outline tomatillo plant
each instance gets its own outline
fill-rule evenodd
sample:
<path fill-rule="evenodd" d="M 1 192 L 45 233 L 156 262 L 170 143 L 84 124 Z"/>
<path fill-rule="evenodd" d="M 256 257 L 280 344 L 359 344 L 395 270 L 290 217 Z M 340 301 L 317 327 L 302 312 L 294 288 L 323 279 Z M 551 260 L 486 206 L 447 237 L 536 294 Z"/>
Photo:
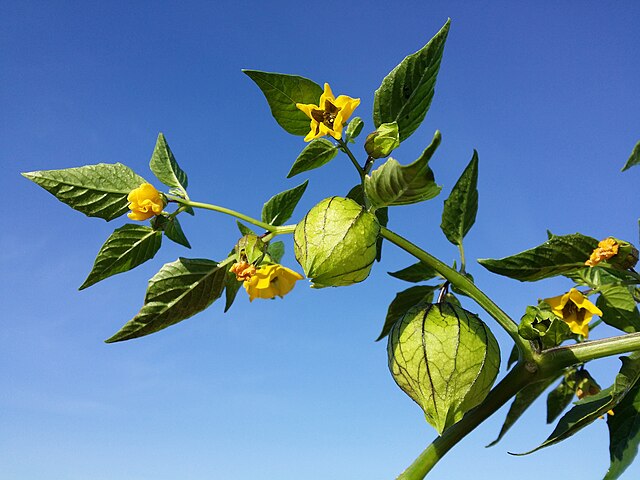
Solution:
<path fill-rule="evenodd" d="M 398 293 L 391 302 L 378 340 L 388 337 L 388 362 L 393 379 L 423 410 L 427 421 L 439 435 L 398 478 L 405 480 L 422 479 L 453 446 L 507 402 L 513 400 L 509 414 L 494 444 L 547 388 L 556 385 L 547 398 L 549 423 L 560 417 L 552 434 L 531 452 L 558 443 L 606 414 L 610 435 L 611 465 L 605 479 L 616 479 L 635 458 L 640 437 L 640 315 L 638 309 L 640 276 L 634 269 L 639 252 L 630 242 L 612 237 L 599 240 L 582 234 L 552 235 L 542 244 L 502 259 L 482 259 L 478 262 L 489 271 L 526 283 L 557 276 L 568 277 L 574 286 L 550 298 L 522 306 L 522 319 L 513 320 L 473 282 L 464 253 L 463 240 L 477 219 L 479 155 L 475 151 L 444 203 L 440 226 L 447 240 L 459 248 L 460 261 L 449 266 L 403 236 L 387 228 L 390 208 L 427 201 L 441 193 L 429 163 L 443 139 L 439 131 L 413 162 L 402 162 L 389 156 L 420 126 L 430 106 L 450 24 L 449 20 L 424 47 L 402 60 L 383 80 L 373 96 L 373 121 L 364 140 L 358 138 L 365 125 L 358 113 L 360 91 L 335 97 L 330 87 L 299 76 L 250 70 L 244 72 L 261 89 L 278 124 L 287 132 L 304 138 L 288 178 L 326 165 L 341 152 L 356 169 L 356 183 L 346 197 L 335 196 L 321 200 L 296 223 L 287 224 L 306 189 L 308 181 L 274 196 L 264 204 L 260 220 L 226 207 L 192 200 L 188 194 L 188 176 L 177 162 L 163 134 L 159 134 L 149 166 L 164 191 L 119 162 L 22 174 L 80 213 L 110 221 L 126 215 L 136 222 L 119 226 L 104 243 L 81 289 L 131 269 L 153 258 L 165 237 L 187 248 L 191 247 L 178 219 L 201 208 L 241 219 L 237 244 L 219 246 L 223 260 L 180 258 L 163 266 L 149 281 L 141 310 L 106 342 L 129 340 L 157 332 L 205 310 L 224 293 L 226 313 L 243 286 L 251 301 L 292 295 L 305 274 L 314 287 L 342 287 L 365 281 L 381 254 L 382 240 L 410 253 L 418 261 L 390 275 L 417 284 Z M 627 352 L 613 385 L 603 389 L 587 370 L 590 361 Z M 494 387 L 500 364 L 500 349 L 491 329 L 500 327 L 510 336 L 513 366 Z M 594 315 L 622 334 L 592 342 L 587 340 Z M 284 244 L 275 237 L 292 233 L 298 269 L 290 259 L 283 263 Z M 462 308 L 458 295 L 470 297 L 484 313 L 483 318 Z M 575 397 L 580 400 L 563 414 Z M 624 169 L 640 163 L 633 160 Z"/>

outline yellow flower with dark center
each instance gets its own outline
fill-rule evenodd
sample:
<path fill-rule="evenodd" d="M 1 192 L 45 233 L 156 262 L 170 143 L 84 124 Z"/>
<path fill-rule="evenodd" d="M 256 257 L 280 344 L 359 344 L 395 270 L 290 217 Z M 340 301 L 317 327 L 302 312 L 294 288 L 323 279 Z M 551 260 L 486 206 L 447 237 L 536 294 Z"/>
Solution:
<path fill-rule="evenodd" d="M 355 99 L 345 95 L 341 95 L 335 98 L 328 83 L 325 83 L 323 93 L 319 100 L 319 105 L 297 103 L 296 107 L 306 114 L 311 119 L 310 126 L 310 131 L 303 140 L 308 141 L 324 136 L 329 135 L 338 140 L 341 139 L 342 130 L 346 122 L 360 102 L 360 99 Z"/>
<path fill-rule="evenodd" d="M 584 264 L 592 267 L 603 261 L 611 258 L 618 254 L 619 246 L 618 242 L 613 237 L 608 237 L 598 243 L 598 247 L 593 251 L 589 259 Z"/>
<path fill-rule="evenodd" d="M 587 337 L 589 332 L 588 324 L 594 314 L 599 316 L 603 316 L 601 310 L 588 300 L 577 289 L 573 288 L 563 295 L 551 298 L 545 299 L 544 302 L 551 306 L 553 313 L 562 319 L 570 328 L 573 333 Z"/>
<path fill-rule="evenodd" d="M 244 287 L 249 296 L 251 302 L 256 298 L 270 299 L 276 296 L 282 297 L 291 291 L 295 287 L 295 282 L 304 278 L 303 276 L 298 273 L 279 264 L 273 264 L 260 267 L 256 271 L 250 278 L 244 280 Z"/>
<path fill-rule="evenodd" d="M 133 220 L 143 221 L 161 213 L 164 207 L 164 202 L 160 194 L 155 188 L 154 186 L 148 183 L 144 183 L 139 187 L 131 191 L 128 195 L 129 207 L 131 211 L 127 216 Z"/>
<path fill-rule="evenodd" d="M 242 262 L 234 263 L 230 270 L 232 273 L 236 274 L 236 280 L 241 281 L 249 280 L 252 276 L 256 274 L 256 267 L 253 265 L 244 261 L 240 261 Z"/>

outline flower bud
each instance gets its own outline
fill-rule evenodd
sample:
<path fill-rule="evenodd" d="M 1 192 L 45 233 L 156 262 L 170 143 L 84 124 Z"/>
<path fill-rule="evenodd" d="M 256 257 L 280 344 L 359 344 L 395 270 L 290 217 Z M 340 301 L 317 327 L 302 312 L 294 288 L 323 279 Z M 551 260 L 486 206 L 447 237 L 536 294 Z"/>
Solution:
<path fill-rule="evenodd" d="M 258 236 L 251 234 L 241 237 L 236 246 L 237 261 L 245 261 L 251 264 L 258 264 L 264 259 L 267 248 L 267 245 Z"/>
<path fill-rule="evenodd" d="M 440 433 L 460 420 L 467 411 L 481 403 L 489 392 L 498 373 L 500 358 L 498 343 L 488 327 L 475 315 L 456 305 L 444 302 L 435 304 L 420 304 L 410 309 L 393 327 L 389 335 L 388 346 L 389 368 L 398 386 L 414 400 L 424 410 L 426 420 Z"/>
<path fill-rule="evenodd" d="M 400 145 L 399 133 L 398 126 L 396 122 L 386 123 L 379 126 L 378 129 L 367 136 L 364 147 L 369 156 L 375 159 L 384 158 L 390 155 L 392 151 Z"/>
<path fill-rule="evenodd" d="M 294 247 L 296 259 L 303 269 L 306 275 L 312 282 L 312 287 L 319 288 L 330 286 L 346 286 L 363 281 L 369 274 L 372 265 L 376 257 L 376 243 L 380 230 L 380 226 L 375 216 L 351 199 L 340 197 L 330 197 L 320 202 L 310 210 L 296 227 L 294 235 Z"/>

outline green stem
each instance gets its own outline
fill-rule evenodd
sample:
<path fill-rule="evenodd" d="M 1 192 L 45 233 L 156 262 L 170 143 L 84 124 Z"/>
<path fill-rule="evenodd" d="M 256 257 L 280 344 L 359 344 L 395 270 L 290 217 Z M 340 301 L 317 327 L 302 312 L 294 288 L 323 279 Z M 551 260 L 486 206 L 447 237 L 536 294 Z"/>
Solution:
<path fill-rule="evenodd" d="M 338 139 L 337 141 L 342 150 L 346 153 L 349 158 L 358 172 L 362 182 L 365 175 L 363 168 L 362 168 L 344 140 Z"/>
<path fill-rule="evenodd" d="M 490 315 L 496 320 L 499 324 L 511 337 L 518 347 L 521 358 L 530 359 L 532 354 L 530 345 L 519 335 L 517 324 L 497 305 L 469 279 L 454 269 L 450 267 L 406 239 L 382 226 L 381 231 L 382 237 L 397 245 L 433 269 L 445 278 L 454 286 L 461 290 L 474 300 Z"/>
<path fill-rule="evenodd" d="M 535 376 L 522 363 L 518 363 L 491 391 L 482 403 L 470 411 L 457 423 L 446 430 L 429 445 L 403 473 L 398 476 L 396 480 L 422 480 L 426 475 L 447 452 L 469 433 L 494 413 L 523 388 L 534 380 Z"/>
<path fill-rule="evenodd" d="M 580 363 L 584 363 L 596 359 L 634 351 L 640 350 L 640 333 L 633 333 L 619 336 L 612 337 L 565 346 L 561 346 L 549 349 L 542 352 L 536 362 L 539 366 L 542 375 L 547 375 L 569 366 Z"/>
<path fill-rule="evenodd" d="M 167 195 L 168 200 L 181 204 L 179 205 L 195 208 L 199 208 L 223 213 L 237 218 L 264 229 L 276 235 L 282 234 L 291 233 L 295 230 L 295 225 L 275 226 L 258 220 L 251 217 L 227 208 L 211 204 L 196 202 L 179 197 Z"/>

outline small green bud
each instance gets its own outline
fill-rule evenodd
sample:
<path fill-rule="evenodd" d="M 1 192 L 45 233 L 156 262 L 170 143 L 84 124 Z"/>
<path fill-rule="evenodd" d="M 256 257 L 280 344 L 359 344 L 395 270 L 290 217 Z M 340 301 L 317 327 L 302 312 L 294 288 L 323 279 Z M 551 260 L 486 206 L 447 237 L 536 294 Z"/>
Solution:
<path fill-rule="evenodd" d="M 450 303 L 432 304 L 420 304 L 410 309 L 393 327 L 389 335 L 388 346 L 389 368 L 398 386 L 414 400 L 424 410 L 426 419 L 440 434 L 463 417 L 466 412 L 481 403 L 489 392 L 498 372 L 500 361 L 499 345 L 489 329 L 476 315 Z"/>
<path fill-rule="evenodd" d="M 400 144 L 399 132 L 397 122 L 393 122 L 391 123 L 385 123 L 379 126 L 378 129 L 367 136 L 364 147 L 368 155 L 375 159 L 384 158 L 389 156 L 393 150 L 397 148 Z"/>
<path fill-rule="evenodd" d="M 610 260 L 610 263 L 622 269 L 626 270 L 632 268 L 637 264 L 639 257 L 639 253 L 637 248 L 632 244 L 628 242 L 620 240 L 617 240 L 619 244 L 619 250 L 617 255 Z"/>
<path fill-rule="evenodd" d="M 345 286 L 360 282 L 367 278 L 376 256 L 376 243 L 380 230 L 380 226 L 374 214 L 367 212 L 363 207 L 353 200 L 341 197 L 330 197 L 315 205 L 297 225 L 294 234 L 294 247 L 296 259 L 302 267 L 307 277 L 312 280 L 312 287 L 319 288 L 330 286 Z"/>

